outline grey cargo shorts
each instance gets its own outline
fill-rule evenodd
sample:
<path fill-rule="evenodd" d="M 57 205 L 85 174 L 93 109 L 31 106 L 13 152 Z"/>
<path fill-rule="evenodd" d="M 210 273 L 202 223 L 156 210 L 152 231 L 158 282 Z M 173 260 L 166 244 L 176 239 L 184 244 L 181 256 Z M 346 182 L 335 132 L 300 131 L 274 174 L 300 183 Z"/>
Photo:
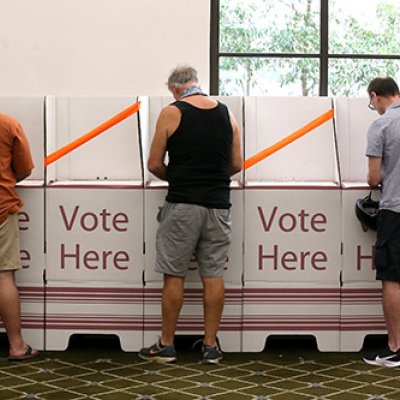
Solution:
<path fill-rule="evenodd" d="M 160 273 L 185 277 L 188 272 L 191 258 L 195 253 L 198 264 L 199 273 L 201 277 L 222 277 L 231 239 L 231 214 L 230 209 L 213 209 L 193 204 L 165 202 L 158 216 L 159 224 L 156 239 L 156 264 L 155 271 Z"/>

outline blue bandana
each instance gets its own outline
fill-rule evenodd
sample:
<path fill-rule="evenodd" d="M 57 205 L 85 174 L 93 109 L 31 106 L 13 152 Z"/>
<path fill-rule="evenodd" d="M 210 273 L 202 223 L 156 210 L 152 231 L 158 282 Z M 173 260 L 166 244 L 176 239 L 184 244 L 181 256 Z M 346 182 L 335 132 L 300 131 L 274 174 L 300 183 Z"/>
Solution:
<path fill-rule="evenodd" d="M 202 89 L 198 86 L 192 86 L 184 90 L 180 97 L 179 97 L 180 99 L 186 97 L 193 95 L 202 95 L 207 96 L 207 94 L 201 90 Z"/>

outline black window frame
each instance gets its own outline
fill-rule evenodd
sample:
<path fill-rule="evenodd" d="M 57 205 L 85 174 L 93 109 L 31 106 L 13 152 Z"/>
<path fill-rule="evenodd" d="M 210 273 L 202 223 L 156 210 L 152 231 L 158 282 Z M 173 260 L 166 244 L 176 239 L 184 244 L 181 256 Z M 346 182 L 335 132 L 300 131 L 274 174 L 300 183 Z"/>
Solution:
<path fill-rule="evenodd" d="M 330 59 L 373 59 L 386 60 L 395 59 L 400 60 L 400 55 L 354 54 L 329 54 L 329 0 L 320 0 L 321 13 L 320 18 L 320 53 L 252 53 L 232 53 L 220 52 L 219 46 L 220 42 L 220 0 L 210 0 L 211 19 L 210 28 L 210 95 L 219 95 L 219 61 L 220 57 L 224 57 L 283 58 L 306 58 L 319 59 L 320 65 L 319 96 L 328 96 L 328 72 Z"/>

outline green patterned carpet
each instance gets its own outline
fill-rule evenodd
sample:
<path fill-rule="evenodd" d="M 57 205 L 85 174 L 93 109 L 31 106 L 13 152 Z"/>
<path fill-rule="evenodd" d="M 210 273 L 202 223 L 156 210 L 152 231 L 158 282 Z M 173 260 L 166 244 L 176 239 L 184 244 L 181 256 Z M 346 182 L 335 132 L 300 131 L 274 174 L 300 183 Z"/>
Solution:
<path fill-rule="evenodd" d="M 35 399 L 58 400 L 70 399 L 117 400 L 139 399 L 146 400 L 214 399 L 227 400 L 251 399 L 258 400 L 291 400 L 314 399 L 349 400 L 375 399 L 400 400 L 400 370 L 368 366 L 361 361 L 361 353 L 320 353 L 315 348 L 314 342 L 300 339 L 269 341 L 264 353 L 227 353 L 222 363 L 217 366 L 206 366 L 199 363 L 199 353 L 191 350 L 187 338 L 179 340 L 177 346 L 179 362 L 173 365 L 163 365 L 139 360 L 136 353 L 125 353 L 120 350 L 118 342 L 113 338 L 86 337 L 73 338 L 67 352 L 44 352 L 40 358 L 21 363 L 12 363 L 6 360 L 6 345 L 4 337 L 0 337 L 0 399 Z M 369 350 L 381 345 L 385 342 L 381 338 L 366 345 Z"/>

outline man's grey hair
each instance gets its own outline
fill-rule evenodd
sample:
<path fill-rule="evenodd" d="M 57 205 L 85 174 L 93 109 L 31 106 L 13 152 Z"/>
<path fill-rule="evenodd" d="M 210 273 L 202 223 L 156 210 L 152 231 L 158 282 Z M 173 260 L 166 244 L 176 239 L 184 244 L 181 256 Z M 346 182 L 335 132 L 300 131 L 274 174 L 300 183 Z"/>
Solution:
<path fill-rule="evenodd" d="M 170 91 L 173 88 L 178 88 L 183 85 L 189 82 L 193 82 L 198 83 L 197 71 L 191 66 L 183 65 L 185 66 L 179 66 L 174 69 L 169 75 L 167 84 Z"/>

